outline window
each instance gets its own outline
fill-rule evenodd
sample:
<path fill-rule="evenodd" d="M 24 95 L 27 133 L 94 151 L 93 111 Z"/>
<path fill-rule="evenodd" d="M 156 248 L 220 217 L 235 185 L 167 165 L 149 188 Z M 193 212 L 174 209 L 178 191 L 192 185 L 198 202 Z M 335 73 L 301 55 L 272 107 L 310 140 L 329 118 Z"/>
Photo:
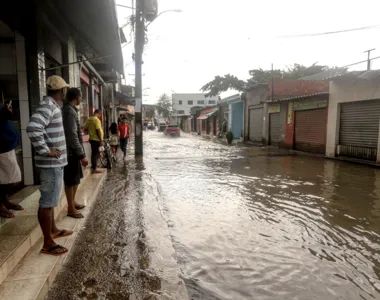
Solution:
<path fill-rule="evenodd" d="M 188 103 L 188 105 L 193 105 L 193 100 L 189 100 Z"/>
<path fill-rule="evenodd" d="M 202 100 L 198 100 L 197 103 L 199 105 L 204 105 L 205 103 L 206 102 Z"/>
<path fill-rule="evenodd" d="M 178 110 L 178 114 L 184 114 L 184 110 Z"/>
<path fill-rule="evenodd" d="M 178 103 L 180 105 L 182 105 L 182 100 L 179 100 Z"/>
<path fill-rule="evenodd" d="M 209 100 L 209 104 L 216 104 L 216 101 L 214 100 Z"/>

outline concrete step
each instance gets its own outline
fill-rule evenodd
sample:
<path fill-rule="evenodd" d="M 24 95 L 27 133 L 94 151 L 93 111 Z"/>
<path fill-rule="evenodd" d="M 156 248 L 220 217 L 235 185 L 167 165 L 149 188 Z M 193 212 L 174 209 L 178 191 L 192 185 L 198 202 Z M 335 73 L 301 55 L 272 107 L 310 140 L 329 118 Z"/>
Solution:
<path fill-rule="evenodd" d="M 40 251 L 42 247 L 43 241 L 42 235 L 38 224 L 34 231 L 39 232 L 38 236 L 35 232 L 35 237 L 27 236 L 24 240 L 13 252 L 12 257 L 8 258 L 8 264 L 7 269 L 0 267 L 2 276 L 8 273 L 0 286 L 0 299 L 32 300 L 39 299 L 44 299 L 60 268 L 68 256 L 66 255 L 58 257 L 41 254 Z M 102 183 L 107 173 L 102 174 L 87 176 L 78 190 L 77 199 L 79 203 L 87 205 L 83 212 L 85 216 L 89 215 L 91 207 L 98 193 Z M 74 219 L 66 216 L 66 199 L 60 199 L 65 204 L 61 206 L 61 210 L 59 216 L 57 213 L 57 221 L 58 227 L 74 231 L 74 234 L 68 237 L 58 239 L 57 242 L 69 249 L 71 248 L 79 231 L 82 227 L 85 219 Z M 0 247 L 3 246 L 2 240 Z M 36 219 L 36 216 L 32 216 Z"/>
<path fill-rule="evenodd" d="M 37 215 L 40 193 L 37 186 L 32 186 L 24 189 L 11 197 L 11 201 L 18 203 L 24 207 L 24 211 L 15 212 L 16 218 L 7 220 L 1 219 L 2 221 L 0 228 L 0 284 L 2 283 L 29 250 L 29 249 L 35 245 L 42 235 L 42 233 L 38 223 Z M 66 209 L 67 203 L 65 196 L 63 192 L 59 206 L 55 208 L 55 215 L 57 220 L 62 217 L 60 213 Z M 84 184 L 90 177 L 90 173 L 89 169 L 85 169 L 84 179 L 82 181 Z"/>

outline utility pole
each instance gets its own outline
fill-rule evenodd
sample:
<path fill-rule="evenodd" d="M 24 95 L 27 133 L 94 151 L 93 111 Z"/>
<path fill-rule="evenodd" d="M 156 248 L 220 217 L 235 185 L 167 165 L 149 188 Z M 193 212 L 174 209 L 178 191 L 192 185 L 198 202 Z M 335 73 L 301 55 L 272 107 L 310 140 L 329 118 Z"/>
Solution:
<path fill-rule="evenodd" d="M 367 53 L 368 55 L 367 62 L 367 70 L 370 70 L 371 68 L 370 52 L 375 50 L 375 48 L 371 49 L 370 49 L 363 52 L 364 53 L 368 52 Z"/>
<path fill-rule="evenodd" d="M 143 65 L 142 56 L 144 47 L 145 37 L 145 29 L 143 13 L 143 0 L 136 0 L 136 20 L 135 43 L 135 156 L 143 156 L 143 141 L 142 118 L 142 63 Z"/>

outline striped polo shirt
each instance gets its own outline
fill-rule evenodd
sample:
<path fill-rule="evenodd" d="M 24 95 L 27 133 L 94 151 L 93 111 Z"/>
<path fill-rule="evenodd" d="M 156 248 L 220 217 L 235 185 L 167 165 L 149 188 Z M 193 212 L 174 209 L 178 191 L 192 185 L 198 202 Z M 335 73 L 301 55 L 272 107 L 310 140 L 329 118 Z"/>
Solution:
<path fill-rule="evenodd" d="M 67 160 L 66 143 L 62 117 L 61 109 L 54 99 L 51 97 L 45 96 L 32 116 L 26 129 L 27 133 L 36 152 L 35 161 L 37 167 L 46 168 L 53 168 L 67 166 Z M 57 149 L 61 150 L 61 156 L 59 159 L 47 156 L 51 149 Z"/>

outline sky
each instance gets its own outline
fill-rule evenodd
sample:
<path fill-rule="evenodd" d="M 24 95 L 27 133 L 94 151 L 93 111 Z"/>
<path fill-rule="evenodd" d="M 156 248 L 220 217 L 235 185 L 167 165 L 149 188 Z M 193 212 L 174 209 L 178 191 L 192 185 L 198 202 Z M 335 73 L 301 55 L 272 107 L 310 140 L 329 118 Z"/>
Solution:
<path fill-rule="evenodd" d="M 236 0 L 232 1 L 222 0 L 158 0 L 159 12 L 179 9 L 183 12 L 165 12 L 149 25 L 147 33 L 148 43 L 145 47 L 143 58 L 143 103 L 154 104 L 162 93 L 197 93 L 204 84 L 210 81 L 217 75 L 231 74 L 243 79 L 249 79 L 249 70 L 257 68 L 270 69 L 272 62 L 277 70 L 296 63 L 308 66 L 314 63 L 331 66 L 343 66 L 367 59 L 365 50 L 376 48 L 370 55 L 374 57 L 380 56 L 380 1 L 376 0 L 347 1 L 335 0 L 304 1 L 298 0 Z M 134 85 L 134 64 L 131 58 L 135 46 L 131 43 L 123 47 L 125 70 L 125 83 Z M 291 37 L 293 36 L 344 30 L 377 25 L 377 27 L 365 30 L 358 30 L 344 33 L 314 36 Z M 132 10 L 118 6 L 119 25 L 124 25 Z M 366 70 L 366 62 L 349 68 L 349 70 Z M 116 0 L 117 4 L 131 6 L 131 0 Z M 372 69 L 380 69 L 380 59 L 372 61 Z M 130 26 L 124 28 L 125 37 L 130 41 Z M 237 92 L 229 91 L 221 95 L 222 98 Z"/>

